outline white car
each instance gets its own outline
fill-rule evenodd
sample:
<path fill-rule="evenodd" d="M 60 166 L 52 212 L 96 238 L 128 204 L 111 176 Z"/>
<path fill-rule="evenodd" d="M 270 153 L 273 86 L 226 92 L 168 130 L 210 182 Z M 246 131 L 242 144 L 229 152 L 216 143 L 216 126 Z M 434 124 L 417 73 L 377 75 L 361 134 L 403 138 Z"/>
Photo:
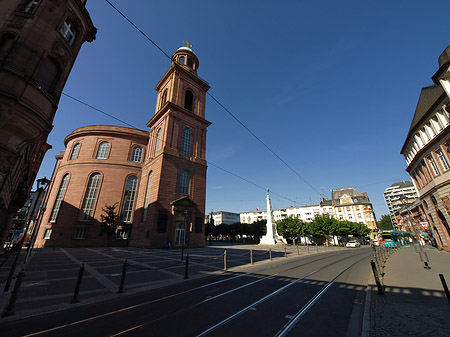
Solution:
<path fill-rule="evenodd" d="M 353 248 L 360 247 L 360 243 L 356 241 L 349 241 L 348 243 L 347 241 L 346 247 L 349 248 Z"/>

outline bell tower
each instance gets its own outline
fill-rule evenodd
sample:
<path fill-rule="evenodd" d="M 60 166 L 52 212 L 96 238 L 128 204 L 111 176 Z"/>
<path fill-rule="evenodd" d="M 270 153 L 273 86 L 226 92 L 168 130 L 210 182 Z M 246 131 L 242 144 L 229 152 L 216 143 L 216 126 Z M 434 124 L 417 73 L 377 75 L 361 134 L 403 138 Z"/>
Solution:
<path fill-rule="evenodd" d="M 157 248 L 167 246 L 205 246 L 204 228 L 204 221 L 206 186 L 206 173 L 207 165 L 205 156 L 206 138 L 206 129 L 211 123 L 205 119 L 205 105 L 206 95 L 209 85 L 197 75 L 199 61 L 188 42 L 184 46 L 175 51 L 172 56 L 172 64 L 155 88 L 158 93 L 155 114 L 146 125 L 150 128 L 148 148 L 142 171 L 131 240 L 133 246 Z"/>

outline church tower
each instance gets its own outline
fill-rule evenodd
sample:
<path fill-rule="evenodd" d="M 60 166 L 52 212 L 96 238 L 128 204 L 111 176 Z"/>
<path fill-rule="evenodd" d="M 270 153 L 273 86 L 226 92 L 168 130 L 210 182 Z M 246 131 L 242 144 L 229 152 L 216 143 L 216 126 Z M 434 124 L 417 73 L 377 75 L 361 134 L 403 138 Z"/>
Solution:
<path fill-rule="evenodd" d="M 206 186 L 206 173 L 207 165 L 205 156 L 206 138 L 206 129 L 211 123 L 205 119 L 205 105 L 206 95 L 209 85 L 196 74 L 200 63 L 188 42 L 185 47 L 181 47 L 173 53 L 170 67 L 156 86 L 158 94 L 155 114 L 146 125 L 150 128 L 148 146 L 142 170 L 130 245 L 141 247 L 163 247 L 169 244 L 173 247 L 180 246 L 204 246 L 205 241 L 204 230 L 204 221 Z"/>

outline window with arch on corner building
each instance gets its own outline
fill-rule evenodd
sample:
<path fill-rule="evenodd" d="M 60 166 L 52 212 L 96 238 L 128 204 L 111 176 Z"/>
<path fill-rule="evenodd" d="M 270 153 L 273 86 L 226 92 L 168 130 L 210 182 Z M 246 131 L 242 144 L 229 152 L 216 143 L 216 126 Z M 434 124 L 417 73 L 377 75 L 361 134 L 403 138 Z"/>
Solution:
<path fill-rule="evenodd" d="M 49 222 L 56 222 L 57 217 L 65 194 L 70 177 L 70 174 L 65 174 L 61 182 L 55 202 L 52 211 Z"/>
<path fill-rule="evenodd" d="M 93 173 L 89 178 L 88 186 L 87 187 L 83 201 L 79 220 L 85 221 L 90 219 L 93 213 L 97 195 L 99 190 L 101 179 L 101 173 Z"/>
<path fill-rule="evenodd" d="M 70 20 L 66 19 L 60 29 L 60 33 L 69 44 L 70 45 L 72 45 L 75 40 L 76 35 L 76 31 L 73 25 Z"/>
<path fill-rule="evenodd" d="M 40 1 L 38 0 L 32 0 L 27 2 L 26 2 L 23 9 L 25 13 L 33 14 L 35 10 L 39 4 Z"/>
<path fill-rule="evenodd" d="M 136 176 L 131 176 L 127 178 L 123 199 L 121 215 L 121 221 L 126 222 L 131 222 L 134 205 L 135 197 L 137 189 L 137 184 L 138 180 Z"/>

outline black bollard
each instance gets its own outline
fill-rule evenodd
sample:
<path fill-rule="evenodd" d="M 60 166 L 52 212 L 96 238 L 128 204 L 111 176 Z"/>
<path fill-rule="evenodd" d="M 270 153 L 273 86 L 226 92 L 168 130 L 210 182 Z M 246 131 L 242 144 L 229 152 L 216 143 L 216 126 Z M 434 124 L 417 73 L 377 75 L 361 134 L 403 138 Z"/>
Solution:
<path fill-rule="evenodd" d="M 80 268 L 76 285 L 74 292 L 74 295 L 70 303 L 77 303 L 79 302 L 78 298 L 79 290 L 80 292 L 81 281 L 83 276 L 84 270 L 84 263 L 82 263 L 82 265 Z"/>
<path fill-rule="evenodd" d="M 189 278 L 188 275 L 189 261 L 189 257 L 188 253 L 186 257 L 185 270 L 185 274 L 184 279 L 188 279 Z"/>
<path fill-rule="evenodd" d="M 23 269 L 18 274 L 16 280 L 10 299 L 9 303 L 5 311 L 2 315 L 2 317 L 12 316 L 16 314 L 15 311 L 15 305 L 17 298 L 18 294 L 19 294 L 22 281 L 22 280 L 25 275 Z"/>
<path fill-rule="evenodd" d="M 184 259 L 184 245 L 182 246 L 181 255 L 181 261 L 185 260 Z"/>
<path fill-rule="evenodd" d="M 374 276 L 376 283 L 378 291 L 378 294 L 384 294 L 384 292 L 378 275 L 375 264 L 373 260 L 370 261 L 370 262 Z"/>
<path fill-rule="evenodd" d="M 285 252 L 285 256 L 287 259 L 287 250 L 285 246 L 284 250 Z"/>
<path fill-rule="evenodd" d="M 125 280 L 127 268 L 127 261 L 126 259 L 123 265 L 121 279 L 119 289 L 117 292 L 118 293 L 123 293 L 125 292 L 124 289 Z"/>
<path fill-rule="evenodd" d="M 269 255 L 271 262 L 272 260 L 272 252 L 270 247 L 269 249 Z"/>
<path fill-rule="evenodd" d="M 439 274 L 440 279 L 444 289 L 447 299 L 450 305 L 450 293 L 448 288 L 444 277 L 443 274 Z"/>
<path fill-rule="evenodd" d="M 251 248 L 250 251 L 250 263 L 253 264 L 253 252 Z"/>

